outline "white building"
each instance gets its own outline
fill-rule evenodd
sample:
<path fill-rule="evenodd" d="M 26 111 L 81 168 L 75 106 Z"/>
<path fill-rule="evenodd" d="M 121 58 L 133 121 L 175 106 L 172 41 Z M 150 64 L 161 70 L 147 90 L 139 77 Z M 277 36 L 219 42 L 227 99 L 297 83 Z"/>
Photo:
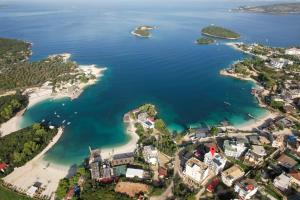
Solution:
<path fill-rule="evenodd" d="M 238 165 L 235 165 L 226 170 L 221 173 L 222 182 L 229 187 L 231 187 L 235 181 L 239 179 L 244 176 L 245 173 L 244 172 Z"/>
<path fill-rule="evenodd" d="M 267 155 L 267 154 L 263 146 L 257 145 L 252 145 L 252 149 L 253 153 L 258 154 L 256 155 L 262 156 L 262 157 Z"/>
<path fill-rule="evenodd" d="M 208 175 L 209 170 L 207 165 L 199 160 L 193 157 L 186 162 L 185 169 L 183 173 L 189 178 L 195 182 L 197 183 L 201 183 Z"/>
<path fill-rule="evenodd" d="M 273 182 L 274 186 L 278 188 L 279 190 L 284 191 L 288 190 L 291 180 L 291 177 L 286 175 L 287 174 L 283 173 L 282 174 L 275 178 Z"/>
<path fill-rule="evenodd" d="M 132 178 L 137 177 L 142 179 L 144 176 L 144 170 L 140 169 L 131 168 L 127 168 L 126 173 L 126 178 Z"/>
<path fill-rule="evenodd" d="M 208 165 L 209 169 L 211 169 L 216 175 L 220 173 L 224 168 L 226 163 L 226 159 L 221 157 L 218 153 L 215 153 L 214 156 L 209 152 L 205 154 L 204 161 L 205 164 Z"/>
<path fill-rule="evenodd" d="M 155 165 L 158 163 L 158 152 L 156 148 L 154 146 L 150 145 L 148 146 L 144 146 L 143 151 L 143 156 L 146 162 L 150 164 Z"/>
<path fill-rule="evenodd" d="M 270 63 L 271 67 L 275 68 L 276 69 L 282 69 L 287 63 L 287 61 L 281 58 L 279 59 L 272 59 Z"/>
<path fill-rule="evenodd" d="M 154 127 L 155 122 L 153 118 L 152 120 L 151 116 L 150 118 L 147 113 L 142 113 L 138 114 L 138 122 L 142 124 L 143 127 L 149 129 L 153 129 Z"/>
<path fill-rule="evenodd" d="M 291 49 L 287 49 L 285 50 L 285 54 L 289 55 L 293 55 L 300 56 L 300 49 L 296 48 L 289 48 Z"/>
<path fill-rule="evenodd" d="M 225 155 L 231 157 L 238 158 L 244 153 L 247 148 L 244 143 L 241 142 L 237 140 L 225 140 L 224 143 L 223 148 L 224 146 L 224 151 Z"/>
<path fill-rule="evenodd" d="M 258 189 L 257 185 L 255 181 L 256 180 L 250 179 L 243 179 L 235 184 L 234 188 L 235 192 L 237 192 L 240 198 L 241 199 L 246 200 L 251 199 L 252 196 L 255 195 Z"/>

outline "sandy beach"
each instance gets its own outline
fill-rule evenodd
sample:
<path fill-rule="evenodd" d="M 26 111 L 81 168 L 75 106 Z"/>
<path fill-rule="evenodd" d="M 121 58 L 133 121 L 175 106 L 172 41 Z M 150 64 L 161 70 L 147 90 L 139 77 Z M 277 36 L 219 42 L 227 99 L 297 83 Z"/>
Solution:
<path fill-rule="evenodd" d="M 17 187 L 21 191 L 27 191 L 29 187 L 33 185 L 37 181 L 42 183 L 42 186 L 46 189 L 42 193 L 42 195 L 46 195 L 54 199 L 54 193 L 58 185 L 60 179 L 64 178 L 68 173 L 69 168 L 67 167 L 49 163 L 43 159 L 44 156 L 48 150 L 52 148 L 55 143 L 59 140 L 63 133 L 63 129 L 59 128 L 58 132 L 51 142 L 47 146 L 45 149 L 30 161 L 25 164 L 24 166 L 17 168 L 10 174 L 4 178 L 4 181 L 13 185 Z"/>
<path fill-rule="evenodd" d="M 11 133 L 17 130 L 19 130 L 19 126 L 21 119 L 23 115 L 26 110 L 27 109 L 24 109 L 19 112 L 12 118 L 6 122 L 1 125 L 0 128 L 0 133 L 1 133 L 0 137 L 2 137 Z"/>
<path fill-rule="evenodd" d="M 273 119 L 279 116 L 277 113 L 272 113 L 274 112 L 266 111 L 268 112 L 264 115 L 256 119 L 252 119 L 247 121 L 247 122 L 240 125 L 235 126 L 235 128 L 239 129 L 240 130 L 246 131 L 248 130 L 250 131 L 265 123 L 268 119 Z"/>
<path fill-rule="evenodd" d="M 225 70 L 221 70 L 220 73 L 220 75 L 233 77 L 234 78 L 247 81 L 251 81 L 257 84 L 258 82 L 252 78 L 248 77 L 243 77 L 236 74 L 230 73 Z"/>
<path fill-rule="evenodd" d="M 20 124 L 23 114 L 27 111 L 25 110 L 45 100 L 50 99 L 54 99 L 69 98 L 72 100 L 78 98 L 85 88 L 96 83 L 98 81 L 99 81 L 101 76 L 103 76 L 103 72 L 108 68 L 99 68 L 94 65 L 79 65 L 79 68 L 83 70 L 84 73 L 93 75 L 97 78 L 95 79 L 91 79 L 86 83 L 81 83 L 76 86 L 80 89 L 75 93 L 70 93 L 63 91 L 62 90 L 54 93 L 52 89 L 52 87 L 45 85 L 41 87 L 30 88 L 25 91 L 25 93 L 27 93 L 29 97 L 29 102 L 27 108 L 23 110 L 18 113 L 12 118 L 6 122 L 0 125 L 0 130 L 1 134 L 0 136 L 2 137 L 11 133 L 19 130 L 20 128 Z"/>
<path fill-rule="evenodd" d="M 131 119 L 130 120 L 126 128 L 126 131 L 127 133 L 130 137 L 130 139 L 126 144 L 118 146 L 106 148 L 101 149 L 101 154 L 102 158 L 106 159 L 110 157 L 112 155 L 112 151 L 115 154 L 121 153 L 132 152 L 136 149 L 139 138 L 139 137 L 136 133 L 136 129 L 134 125 L 135 123 L 135 121 Z"/>

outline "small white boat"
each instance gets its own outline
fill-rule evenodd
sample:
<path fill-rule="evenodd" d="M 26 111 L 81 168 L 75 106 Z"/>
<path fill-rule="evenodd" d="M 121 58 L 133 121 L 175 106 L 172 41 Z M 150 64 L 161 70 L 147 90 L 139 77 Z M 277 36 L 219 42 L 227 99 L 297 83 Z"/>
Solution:
<path fill-rule="evenodd" d="M 65 120 L 63 120 L 62 123 L 63 124 L 67 121 Z"/>
<path fill-rule="evenodd" d="M 55 113 L 54 111 L 54 115 L 57 115 L 56 111 Z"/>
<path fill-rule="evenodd" d="M 224 101 L 224 104 L 231 106 L 232 105 L 228 102 Z"/>
<path fill-rule="evenodd" d="M 79 113 L 75 111 L 74 114 L 75 114 Z"/>
<path fill-rule="evenodd" d="M 65 106 L 64 102 L 63 104 L 62 102 L 62 106 Z"/>
<path fill-rule="evenodd" d="M 67 125 L 70 125 L 71 123 L 72 122 L 68 122 Z"/>
<path fill-rule="evenodd" d="M 60 115 L 56 115 L 58 119 L 59 117 L 60 119 Z"/>
<path fill-rule="evenodd" d="M 248 116 L 251 118 L 255 119 L 255 117 L 249 113 L 248 112 Z"/>
<path fill-rule="evenodd" d="M 41 123 L 45 122 L 45 120 L 44 118 L 41 122 L 43 122 Z"/>

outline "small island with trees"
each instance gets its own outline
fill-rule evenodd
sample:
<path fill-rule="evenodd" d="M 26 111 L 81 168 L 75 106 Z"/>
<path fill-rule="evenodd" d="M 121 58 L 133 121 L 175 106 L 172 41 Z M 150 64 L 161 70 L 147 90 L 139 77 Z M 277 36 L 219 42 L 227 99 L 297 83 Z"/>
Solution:
<path fill-rule="evenodd" d="M 202 34 L 203 35 L 217 38 L 224 39 L 230 39 L 234 40 L 235 39 L 239 39 L 240 37 L 241 36 L 237 33 L 231 30 L 218 26 L 217 26 L 212 25 L 205 27 L 201 30 Z"/>
<path fill-rule="evenodd" d="M 150 31 L 154 29 L 156 27 L 152 26 L 138 26 L 138 27 L 134 29 L 131 33 L 132 34 L 139 37 L 147 38 L 151 37 L 151 35 Z"/>
<path fill-rule="evenodd" d="M 202 45 L 206 45 L 215 43 L 215 40 L 211 38 L 205 37 L 203 37 L 196 40 L 196 42 L 197 44 Z"/>

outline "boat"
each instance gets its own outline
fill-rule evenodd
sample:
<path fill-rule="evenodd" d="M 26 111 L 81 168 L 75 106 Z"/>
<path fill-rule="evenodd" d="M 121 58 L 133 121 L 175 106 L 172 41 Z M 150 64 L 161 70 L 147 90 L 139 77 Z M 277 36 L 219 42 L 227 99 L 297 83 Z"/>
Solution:
<path fill-rule="evenodd" d="M 62 102 L 62 106 L 65 106 L 64 102 L 63 104 Z"/>
<path fill-rule="evenodd" d="M 72 122 L 68 122 L 67 125 L 70 125 L 71 123 Z"/>
<path fill-rule="evenodd" d="M 54 115 L 57 115 L 56 111 L 55 113 L 54 111 Z"/>
<path fill-rule="evenodd" d="M 60 115 L 56 115 L 57 118 L 60 118 Z"/>
<path fill-rule="evenodd" d="M 45 122 L 45 120 L 44 118 L 41 122 L 43 122 L 41 123 Z"/>
<path fill-rule="evenodd" d="M 248 116 L 251 118 L 255 119 L 255 117 L 249 113 L 248 112 Z"/>
<path fill-rule="evenodd" d="M 63 120 L 62 123 L 63 124 L 67 121 L 65 120 Z"/>
<path fill-rule="evenodd" d="M 74 114 L 75 114 L 79 113 L 75 111 Z"/>
<path fill-rule="evenodd" d="M 231 106 L 232 105 L 228 102 L 224 101 L 224 104 Z"/>

